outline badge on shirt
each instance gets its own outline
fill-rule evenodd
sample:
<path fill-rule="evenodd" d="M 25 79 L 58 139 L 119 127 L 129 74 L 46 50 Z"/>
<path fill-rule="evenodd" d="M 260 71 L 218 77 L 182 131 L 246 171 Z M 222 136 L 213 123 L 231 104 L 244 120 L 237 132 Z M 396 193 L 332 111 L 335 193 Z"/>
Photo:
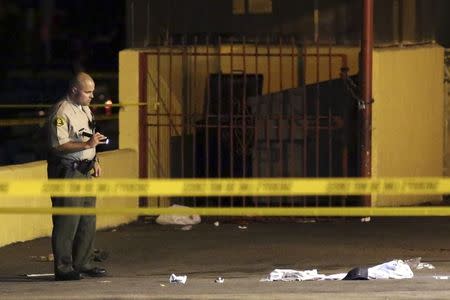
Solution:
<path fill-rule="evenodd" d="M 55 121 L 55 125 L 58 127 L 60 127 L 64 125 L 65 123 L 64 119 L 60 117 L 56 117 Z"/>

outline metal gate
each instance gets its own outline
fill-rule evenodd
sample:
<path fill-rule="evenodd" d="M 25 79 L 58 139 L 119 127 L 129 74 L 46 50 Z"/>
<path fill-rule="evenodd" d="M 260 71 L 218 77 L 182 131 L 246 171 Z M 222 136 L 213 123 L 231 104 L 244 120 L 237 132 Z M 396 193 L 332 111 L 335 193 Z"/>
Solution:
<path fill-rule="evenodd" d="M 270 177 L 342 177 L 357 176 L 357 103 L 354 94 L 356 70 L 349 70 L 348 64 L 349 54 L 344 54 L 328 45 L 306 46 L 292 38 L 267 39 L 223 38 L 172 38 L 169 43 L 147 49 L 141 59 L 142 88 L 143 98 L 147 100 L 147 110 L 143 112 L 147 121 L 147 138 L 141 148 L 148 168 L 144 171 L 149 178 L 215 178 Z M 191 206 L 217 207 L 252 206 L 344 206 L 352 203 L 347 197 L 209 197 L 196 198 L 150 199 L 161 207 L 173 203 Z M 356 57 L 359 49 L 355 48 L 353 52 Z"/>

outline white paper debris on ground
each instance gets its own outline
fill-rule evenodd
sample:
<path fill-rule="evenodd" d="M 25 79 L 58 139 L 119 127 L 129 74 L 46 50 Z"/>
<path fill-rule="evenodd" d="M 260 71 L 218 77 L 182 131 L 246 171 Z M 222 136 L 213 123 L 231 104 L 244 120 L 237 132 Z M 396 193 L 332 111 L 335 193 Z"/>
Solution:
<path fill-rule="evenodd" d="M 49 277 L 53 277 L 54 275 L 54 273 L 38 273 L 36 274 L 24 274 L 25 277 L 30 278 L 38 278 Z"/>
<path fill-rule="evenodd" d="M 428 263 L 419 263 L 416 268 L 416 269 L 420 270 L 421 269 L 435 269 L 435 268 L 432 264 Z"/>
<path fill-rule="evenodd" d="M 181 227 L 181 230 L 184 231 L 188 231 L 192 230 L 193 226 L 191 225 L 188 225 Z"/>
<path fill-rule="evenodd" d="M 318 273 L 317 269 L 300 271 L 291 269 L 276 269 L 271 272 L 267 278 L 260 280 L 263 281 L 297 281 L 318 280 L 325 280 L 327 276 L 323 274 Z M 343 274 L 342 278 L 340 276 L 339 279 L 341 279 L 347 274 Z"/>
<path fill-rule="evenodd" d="M 180 283 L 185 284 L 187 280 L 187 276 L 185 275 L 178 276 L 174 274 L 171 274 L 170 279 L 169 277 L 169 282 L 172 283 Z"/>
<path fill-rule="evenodd" d="M 221 224 L 217 221 L 215 223 L 214 221 L 214 226 L 217 227 Z"/>
<path fill-rule="evenodd" d="M 51 253 L 46 256 L 30 256 L 30 258 L 32 261 L 39 262 L 50 262 L 54 261 L 54 258 L 53 253 Z"/>
<path fill-rule="evenodd" d="M 434 279 L 442 280 L 446 280 L 450 279 L 450 276 L 433 276 Z"/>
<path fill-rule="evenodd" d="M 247 226 L 245 226 L 239 225 L 238 228 L 242 230 L 248 229 L 247 228 Z"/>
<path fill-rule="evenodd" d="M 406 279 L 413 278 L 414 275 L 410 267 L 407 263 L 402 260 L 395 260 L 388 262 L 369 268 L 368 269 L 368 273 L 369 279 Z"/>
<path fill-rule="evenodd" d="M 195 225 L 200 223 L 202 218 L 198 215 L 193 213 L 190 215 L 161 215 L 157 217 L 156 222 L 157 223 L 161 225 Z M 181 208 L 190 210 L 194 211 L 194 210 L 190 208 L 185 206 L 177 205 L 173 205 L 169 208 Z"/>
<path fill-rule="evenodd" d="M 225 278 L 219 277 L 215 279 L 215 283 L 224 283 L 224 279 Z"/>
<path fill-rule="evenodd" d="M 370 222 L 371 221 L 371 217 L 363 217 L 362 219 L 361 217 L 361 222 Z"/>
<path fill-rule="evenodd" d="M 297 223 L 316 223 L 316 220 L 315 219 L 307 218 L 305 219 L 301 219 L 294 221 Z"/>

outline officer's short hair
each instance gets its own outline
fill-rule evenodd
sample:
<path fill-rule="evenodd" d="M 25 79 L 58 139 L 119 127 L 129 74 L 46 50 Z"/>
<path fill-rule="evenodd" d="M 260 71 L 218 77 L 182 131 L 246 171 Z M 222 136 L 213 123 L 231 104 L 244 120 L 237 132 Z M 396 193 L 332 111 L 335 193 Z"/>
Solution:
<path fill-rule="evenodd" d="M 82 80 L 84 80 L 89 79 L 93 81 L 92 77 L 88 74 L 84 72 L 79 72 L 81 73 L 78 73 L 73 77 L 70 79 L 69 84 L 69 91 L 71 91 L 73 87 L 79 87 L 81 84 Z"/>

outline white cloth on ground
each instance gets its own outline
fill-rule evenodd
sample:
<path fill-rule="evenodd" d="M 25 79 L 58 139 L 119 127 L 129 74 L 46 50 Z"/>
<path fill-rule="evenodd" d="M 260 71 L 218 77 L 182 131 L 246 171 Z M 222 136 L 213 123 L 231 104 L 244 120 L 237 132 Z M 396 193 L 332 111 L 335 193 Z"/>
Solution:
<path fill-rule="evenodd" d="M 302 270 L 302 271 L 290 269 L 276 269 L 270 273 L 268 277 L 261 280 L 262 281 L 297 281 L 332 280 L 342 280 L 348 273 L 341 273 L 329 275 L 321 274 L 318 273 L 317 269 L 309 270 Z M 401 260 L 394 260 L 369 268 L 368 269 L 368 279 L 405 279 L 412 278 L 414 275 L 408 264 Z"/>
<path fill-rule="evenodd" d="M 319 274 L 317 270 L 318 269 L 300 271 L 296 270 L 288 269 L 276 269 L 271 272 L 267 278 L 260 280 L 263 281 L 305 281 L 310 280 L 308 281 L 317 280 L 340 280 L 346 276 L 346 273 L 336 274 L 330 275 L 328 276 L 323 274 Z"/>
<path fill-rule="evenodd" d="M 405 279 L 412 278 L 414 275 L 409 265 L 402 260 L 394 260 L 372 267 L 368 269 L 368 273 L 369 279 Z"/>

